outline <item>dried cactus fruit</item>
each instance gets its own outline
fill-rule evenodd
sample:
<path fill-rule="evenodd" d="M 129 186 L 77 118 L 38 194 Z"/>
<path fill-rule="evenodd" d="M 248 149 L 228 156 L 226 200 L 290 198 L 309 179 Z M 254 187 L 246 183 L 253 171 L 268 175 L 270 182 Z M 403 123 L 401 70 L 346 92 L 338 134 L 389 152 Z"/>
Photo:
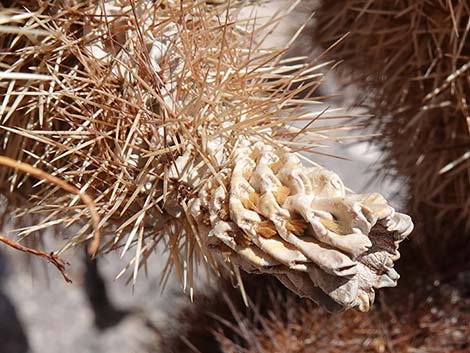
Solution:
<path fill-rule="evenodd" d="M 411 231 L 413 226 L 409 217 L 395 212 L 379 194 L 360 195 L 347 191 L 337 175 L 319 166 L 308 168 L 304 167 L 297 156 L 285 149 L 278 149 L 261 141 L 240 139 L 234 154 L 233 166 L 224 171 L 223 185 L 214 180 L 206 184 L 195 199 L 189 200 L 189 209 L 197 224 L 201 238 L 212 248 L 219 249 L 224 260 L 249 272 L 273 274 L 288 288 L 303 297 L 307 297 L 333 310 L 352 308 L 367 312 L 374 299 L 374 288 L 395 286 L 399 276 L 393 268 L 394 261 L 399 258 L 398 245 Z"/>
<path fill-rule="evenodd" d="M 220 256 L 236 274 L 239 267 L 251 271 L 271 273 L 298 294 L 312 298 L 333 310 L 355 307 L 367 311 L 374 295 L 374 289 L 395 284 L 397 276 L 392 267 L 398 257 L 397 244 L 412 229 L 409 218 L 394 212 L 380 196 L 348 193 L 337 176 L 319 167 L 305 169 L 296 156 L 294 148 L 307 149 L 326 139 L 308 125 L 301 129 L 290 125 L 318 116 L 304 109 L 304 103 L 318 103 L 308 96 L 321 83 L 311 64 L 299 64 L 300 60 L 281 60 L 284 49 L 263 48 L 255 41 L 257 29 L 249 19 L 236 20 L 237 8 L 209 6 L 201 2 L 157 2 L 112 0 L 104 2 L 78 2 L 67 9 L 40 2 L 36 13 L 26 14 L 20 12 L 18 30 L 4 40 L 1 60 L 10 66 L 0 87 L 3 98 L 1 115 L 3 144 L 0 152 L 58 176 L 94 199 L 102 233 L 101 254 L 122 247 L 123 254 L 133 245 L 137 251 L 133 261 L 135 282 L 138 270 L 159 242 L 165 242 L 170 254 L 166 272 L 174 265 L 183 284 L 192 286 L 192 269 L 201 257 L 217 270 Z M 25 235 L 53 224 L 79 229 L 65 241 L 63 250 L 91 239 L 89 212 L 76 198 L 43 181 L 35 187 L 31 198 L 21 206 L 22 212 L 43 216 L 42 224 L 22 230 Z M 35 182 L 15 170 L 2 170 L 0 189 L 5 195 L 20 194 Z M 338 128 L 321 126 L 322 132 Z M 17 23 L 11 15 L 5 20 Z M 297 99 L 303 92 L 307 98 Z"/>

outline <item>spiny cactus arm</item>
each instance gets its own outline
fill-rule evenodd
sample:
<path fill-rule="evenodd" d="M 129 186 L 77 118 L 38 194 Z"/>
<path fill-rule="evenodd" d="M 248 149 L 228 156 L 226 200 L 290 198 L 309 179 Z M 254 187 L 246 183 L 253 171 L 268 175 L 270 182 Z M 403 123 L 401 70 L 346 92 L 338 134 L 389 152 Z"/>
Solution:
<path fill-rule="evenodd" d="M 49 5 L 44 3 L 43 15 L 49 35 L 40 45 L 23 37 L 19 54 L 11 53 L 11 71 L 24 72 L 35 66 L 25 64 L 25 57 L 56 80 L 44 87 L 43 82 L 32 80 L 25 86 L 18 87 L 26 96 L 18 108 L 8 105 L 8 93 L 14 82 L 0 84 L 9 113 L 3 120 L 4 151 L 16 159 L 40 166 L 93 196 L 102 229 L 101 253 L 122 248 L 122 254 L 134 246 L 134 280 L 147 255 L 162 241 L 169 250 L 168 268 L 190 264 L 179 273 L 195 265 L 199 255 L 217 269 L 220 263 L 225 264 L 237 275 L 239 268 L 252 272 L 272 274 L 294 292 L 322 303 L 331 310 L 355 307 L 367 311 L 374 298 L 374 288 L 395 284 L 397 276 L 392 268 L 397 256 L 398 242 L 410 232 L 410 219 L 395 212 L 383 199 L 375 195 L 357 195 L 347 191 L 336 175 L 318 166 L 307 169 L 287 146 L 297 144 L 303 148 L 325 140 L 308 126 L 296 130 L 292 126 L 316 114 L 303 110 L 305 103 L 314 99 L 297 100 L 295 96 L 313 91 L 320 83 L 311 64 L 290 59 L 288 65 L 281 60 L 283 49 L 263 49 L 253 42 L 257 32 L 246 35 L 252 27 L 248 21 L 239 22 L 234 18 L 224 23 L 221 19 L 232 14 L 226 9 L 208 8 L 201 2 L 172 2 L 158 3 L 135 1 L 130 8 L 125 1 L 112 0 L 98 10 L 93 2 L 79 4 L 83 12 L 60 8 L 52 19 L 49 15 Z M 29 212 L 33 203 L 36 212 L 68 227 L 75 223 L 81 228 L 65 242 L 64 249 L 79 244 L 90 238 L 89 213 L 72 197 L 44 183 L 34 189 L 34 200 L 24 208 Z M 17 193 L 29 180 L 6 173 L 2 176 Z M 76 42 L 76 28 L 82 29 L 83 38 Z"/>

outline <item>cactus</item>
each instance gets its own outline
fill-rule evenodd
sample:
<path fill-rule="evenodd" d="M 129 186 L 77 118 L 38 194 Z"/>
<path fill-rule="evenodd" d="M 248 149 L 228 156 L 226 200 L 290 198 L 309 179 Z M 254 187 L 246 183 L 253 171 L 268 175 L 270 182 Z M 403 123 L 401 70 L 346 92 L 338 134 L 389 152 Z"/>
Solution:
<path fill-rule="evenodd" d="M 13 204 L 21 214 L 35 215 L 41 223 L 22 230 L 22 236 L 53 225 L 68 230 L 66 240 L 59 253 L 93 238 L 90 248 L 92 254 L 120 250 L 124 255 L 132 246 L 136 253 L 131 263 L 135 283 L 138 270 L 160 241 L 169 250 L 167 272 L 174 266 L 185 288 L 192 288 L 192 272 L 201 259 L 217 273 L 225 267 L 239 280 L 239 268 L 252 272 L 272 274 L 293 291 L 333 309 L 356 308 L 367 311 L 374 299 L 374 288 L 396 285 L 398 275 L 392 265 L 398 257 L 398 244 L 413 229 L 410 218 L 394 211 L 379 194 L 359 195 L 347 190 L 336 175 L 319 166 L 305 167 L 300 162 L 300 152 L 325 140 L 308 124 L 301 129 L 294 124 L 311 120 L 318 114 L 307 111 L 305 104 L 318 104 L 311 96 L 321 81 L 313 65 L 294 58 L 282 59 L 285 48 L 263 48 L 259 33 L 276 24 L 276 17 L 260 28 L 250 19 L 237 19 L 238 7 L 200 2 L 160 1 L 155 2 L 112 0 L 104 2 L 71 1 L 68 8 L 39 1 L 33 12 L 8 9 L 3 11 L 11 33 L 3 38 L 1 62 L 6 69 L 2 70 L 1 154 L 23 163 L 3 168 L 0 177 L 1 190 L 10 200 L 16 195 L 31 194 L 22 204 Z M 93 199 L 93 205 L 81 204 L 84 194 Z M 54 178 L 58 178 L 69 186 L 61 188 Z M 41 179 L 37 184 L 25 172 Z M 335 130 L 339 126 L 329 126 L 320 130 Z"/>
<path fill-rule="evenodd" d="M 420 0 L 412 0 L 395 3 L 384 1 L 346 0 L 342 1 L 323 1 L 318 9 L 315 36 L 326 48 L 347 32 L 350 34 L 326 55 L 329 59 L 344 60 L 342 74 L 343 80 L 356 86 L 363 94 L 355 97 L 356 104 L 363 105 L 374 116 L 369 120 L 370 124 L 381 135 L 375 140 L 384 153 L 382 173 L 396 172 L 406 177 L 410 187 L 408 209 L 412 214 L 419 215 L 421 247 L 432 253 L 438 253 L 440 260 L 448 257 L 442 255 L 445 250 L 468 241 L 470 226 L 470 175 L 470 124 L 468 102 L 470 90 L 468 78 L 470 48 L 468 39 L 470 10 L 466 1 L 429 2 Z M 442 246 L 434 247 L 432 239 L 439 241 Z"/>

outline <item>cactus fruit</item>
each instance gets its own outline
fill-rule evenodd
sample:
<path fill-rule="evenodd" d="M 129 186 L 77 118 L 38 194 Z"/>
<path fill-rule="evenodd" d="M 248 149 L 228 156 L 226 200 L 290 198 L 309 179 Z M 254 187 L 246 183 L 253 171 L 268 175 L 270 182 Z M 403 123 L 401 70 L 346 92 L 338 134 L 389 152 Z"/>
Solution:
<path fill-rule="evenodd" d="M 411 232 L 412 225 L 409 217 L 395 212 L 379 194 L 358 195 L 347 191 L 337 175 L 318 166 L 310 168 L 304 167 L 294 153 L 275 149 L 263 142 L 247 141 L 239 143 L 232 162 L 225 172 L 227 177 L 222 185 L 216 181 L 208 182 L 200 192 L 198 198 L 190 201 L 190 211 L 199 227 L 199 234 L 212 246 L 221 250 L 221 255 L 229 262 L 249 272 L 260 273 L 271 273 L 295 293 L 321 303 L 330 310 L 354 307 L 367 312 L 374 299 L 374 288 L 395 286 L 399 275 L 393 268 L 393 263 L 399 257 L 397 244 Z"/>
<path fill-rule="evenodd" d="M 306 168 L 300 163 L 299 152 L 323 140 L 310 125 L 300 128 L 293 124 L 317 117 L 305 108 L 305 103 L 319 103 L 309 97 L 321 81 L 313 66 L 294 59 L 282 59 L 283 49 L 261 48 L 253 21 L 236 18 L 237 8 L 190 1 L 71 1 L 67 8 L 39 1 L 35 12 L 4 9 L 5 21 L 15 29 L 2 40 L 2 67 L 1 154 L 42 169 L 93 198 L 102 237 L 96 246 L 101 253 L 121 248 L 122 253 L 135 246 L 134 279 L 150 252 L 162 241 L 170 251 L 167 269 L 175 266 L 185 285 L 192 286 L 192 269 L 202 257 L 216 272 L 225 266 L 239 279 L 239 268 L 252 272 L 272 274 L 293 291 L 335 310 L 351 307 L 367 311 L 374 298 L 374 288 L 395 285 L 398 275 L 392 265 L 398 257 L 398 243 L 411 232 L 412 224 L 408 216 L 396 213 L 379 194 L 359 195 L 346 190 L 338 176 L 318 166 Z M 69 194 L 44 180 L 36 184 L 18 171 L 3 168 L 0 178 L 4 195 L 32 192 L 25 205 L 16 205 L 25 212 L 42 217 L 40 225 L 24 229 L 23 234 L 53 225 L 71 229 L 62 250 L 82 243 L 91 237 L 90 209 L 82 205 L 78 196 Z"/>

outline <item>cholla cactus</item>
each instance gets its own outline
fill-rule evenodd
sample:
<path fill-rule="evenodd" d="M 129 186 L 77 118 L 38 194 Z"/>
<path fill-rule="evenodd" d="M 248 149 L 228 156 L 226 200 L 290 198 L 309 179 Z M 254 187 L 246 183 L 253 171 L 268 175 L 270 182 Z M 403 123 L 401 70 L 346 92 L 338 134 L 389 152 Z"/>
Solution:
<path fill-rule="evenodd" d="M 356 101 L 366 105 L 367 109 L 374 115 L 370 120 L 371 125 L 382 135 L 375 140 L 384 152 L 383 164 L 388 168 L 380 168 L 381 172 L 396 170 L 410 181 L 409 210 L 419 216 L 425 229 L 421 238 L 423 247 L 433 253 L 463 241 L 467 243 L 470 227 L 469 177 L 470 163 L 470 126 L 468 100 L 470 89 L 468 77 L 470 50 L 468 43 L 470 12 L 467 1 L 430 2 L 423 0 L 412 0 L 395 3 L 384 0 L 346 0 L 342 1 L 322 1 L 317 12 L 316 39 L 327 47 L 346 33 L 350 34 L 327 54 L 330 59 L 343 60 L 344 80 L 355 84 L 367 97 L 356 97 Z M 437 248 L 429 238 L 434 236 L 442 245 Z M 443 235 L 449 242 L 442 243 Z"/>
<path fill-rule="evenodd" d="M 353 311 L 343 312 L 332 316 L 310 303 L 303 302 L 299 306 L 299 300 L 292 295 L 269 292 L 266 288 L 258 288 L 258 296 L 263 295 L 264 301 L 255 304 L 255 309 L 248 311 L 235 301 L 231 303 L 231 314 L 227 314 L 221 310 L 222 304 L 216 295 L 212 296 L 211 306 L 206 304 L 202 312 L 185 312 L 184 321 L 199 320 L 208 312 L 217 313 L 214 317 L 222 316 L 223 320 L 208 322 L 204 327 L 211 327 L 206 332 L 199 330 L 178 332 L 179 336 L 186 334 L 185 342 L 189 342 L 202 352 L 216 350 L 205 350 L 211 334 L 219 341 L 220 351 L 226 353 L 244 352 L 251 353 L 294 353 L 315 352 L 336 353 L 340 351 L 351 353 L 395 352 L 400 353 L 410 352 L 410 348 L 424 352 L 443 352 L 447 351 L 463 353 L 467 351 L 470 313 L 466 309 L 470 303 L 470 299 L 463 294 L 465 286 L 462 275 L 461 283 L 456 279 L 433 286 L 434 279 L 421 279 L 408 286 L 402 286 L 393 293 L 385 293 L 382 305 L 366 315 Z M 178 345 L 171 352 L 192 352 L 186 345 Z M 206 333 L 205 341 L 198 339 Z M 264 306 L 269 308 L 266 314 Z M 176 336 L 173 342 L 178 343 Z"/>
<path fill-rule="evenodd" d="M 100 219 L 101 241 L 95 241 L 101 253 L 121 247 L 123 253 L 135 245 L 134 278 L 145 259 L 161 240 L 170 250 L 168 270 L 174 264 L 183 281 L 191 286 L 191 270 L 200 256 L 217 271 L 222 262 L 239 278 L 238 267 L 248 271 L 272 273 L 293 291 L 323 304 L 332 310 L 354 307 L 367 311 L 373 299 L 374 288 L 395 285 L 398 275 L 393 269 L 393 262 L 398 258 L 397 245 L 412 229 L 409 217 L 396 213 L 379 195 L 358 195 L 346 191 L 338 177 L 320 167 L 305 168 L 297 157 L 298 150 L 325 139 L 310 127 L 296 128 L 292 123 L 312 118 L 312 114 L 302 108 L 304 103 L 316 101 L 294 98 L 301 93 L 311 94 L 320 82 L 312 66 L 293 59 L 281 60 L 283 49 L 262 49 L 256 39 L 258 31 L 251 20 L 236 20 L 237 8 L 210 6 L 200 2 L 160 1 L 155 2 L 114 0 L 102 2 L 78 2 L 65 9 L 40 2 L 35 13 L 7 11 L 7 22 L 22 24 L 3 43 L 3 62 L 8 64 L 1 87 L 3 96 L 2 127 L 4 141 L 1 153 L 42 169 L 91 196 Z M 25 229 L 24 234 L 50 225 L 79 226 L 78 231 L 67 239 L 64 249 L 91 238 L 90 210 L 81 205 L 78 197 L 64 192 L 46 181 L 38 184 L 23 211 L 45 216 L 41 226 Z M 4 194 L 20 193 L 33 183 L 18 172 L 3 171 L 2 184 Z"/>

